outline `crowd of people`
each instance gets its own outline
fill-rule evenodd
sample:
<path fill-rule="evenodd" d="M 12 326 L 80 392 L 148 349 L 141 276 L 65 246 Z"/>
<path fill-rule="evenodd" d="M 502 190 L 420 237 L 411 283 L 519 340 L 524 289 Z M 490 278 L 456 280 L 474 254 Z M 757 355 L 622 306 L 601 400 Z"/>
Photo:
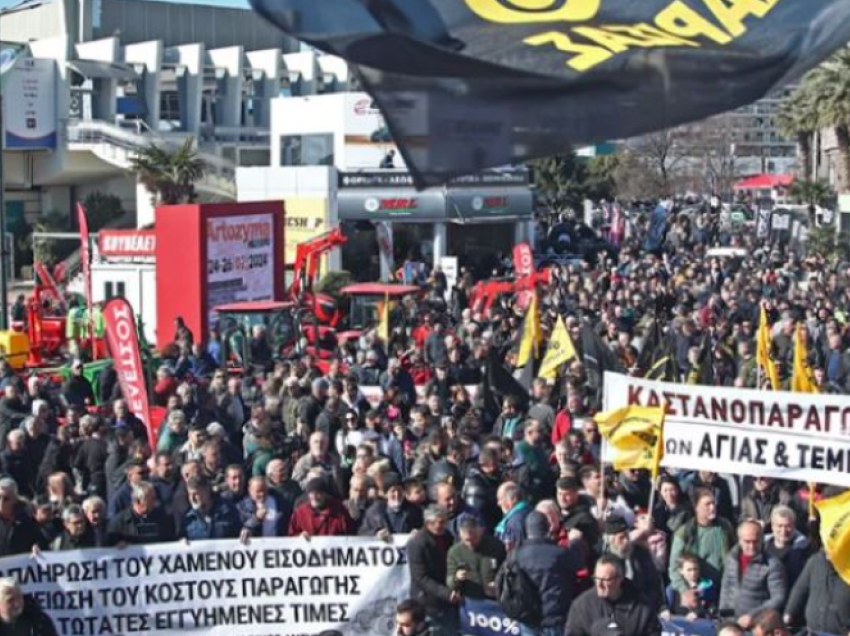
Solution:
<path fill-rule="evenodd" d="M 754 233 L 730 234 L 710 209 L 682 214 L 670 207 L 660 239 L 650 217 L 629 217 L 619 254 L 555 268 L 550 284 L 538 289 L 544 343 L 562 316 L 579 352 L 553 383 L 535 378 L 526 394 L 497 386 L 493 370 L 519 375 L 515 366 L 523 319 L 514 294 L 502 295 L 488 314 L 469 306 L 474 279 L 464 271 L 453 290 L 436 269 L 419 297 L 396 309 L 388 342 L 373 329 L 347 345 L 323 373 L 309 357 L 283 358 L 275 352 L 261 379 L 227 372 L 218 335 L 193 334 L 179 323 L 172 354 L 157 372 L 154 397 L 167 411 L 152 449 L 145 426 L 129 409 L 113 376 L 103 375 L 96 395 L 79 359 L 58 393 L 35 377 L 21 378 L 0 360 L 0 556 L 74 549 L 210 539 L 249 541 L 255 537 L 369 536 L 387 541 L 409 533 L 410 599 L 398 606 L 397 631 L 406 636 L 460 634 L 459 609 L 467 598 L 503 601 L 506 588 L 529 601 L 517 610 L 523 636 L 657 636 L 660 616 L 715 620 L 724 635 L 778 636 L 793 628 L 850 636 L 850 590 L 812 534 L 809 501 L 837 490 L 756 476 L 743 478 L 702 471 L 671 471 L 660 476 L 652 510 L 648 472 L 600 466 L 600 435 L 592 417 L 601 404 L 601 370 L 583 359 L 587 342 L 602 343 L 612 369 L 641 374 L 641 351 L 654 328 L 669 342 L 678 382 L 764 389 L 755 359 L 755 337 L 763 307 L 773 324 L 772 347 L 783 386 L 790 380 L 794 328 L 802 324 L 819 391 L 846 394 L 850 387 L 850 267 L 760 244 Z M 0 581 L 0 623 L 25 614 L 35 624 L 37 611 L 22 602 L 12 582 Z M 738 258 L 707 257 L 710 247 L 734 243 L 749 254 Z M 540 229 L 551 232 L 570 219 L 551 218 Z M 380 398 L 368 400 L 365 387 L 380 386 Z"/>

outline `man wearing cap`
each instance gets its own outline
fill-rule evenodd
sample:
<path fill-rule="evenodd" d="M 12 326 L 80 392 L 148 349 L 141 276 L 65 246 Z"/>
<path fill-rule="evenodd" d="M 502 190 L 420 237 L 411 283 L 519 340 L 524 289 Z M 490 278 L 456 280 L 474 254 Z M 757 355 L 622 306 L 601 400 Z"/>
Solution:
<path fill-rule="evenodd" d="M 626 579 L 634 582 L 646 601 L 651 605 L 657 614 L 665 607 L 665 597 L 663 581 L 655 565 L 652 555 L 646 547 L 641 544 L 632 542 L 629 532 L 629 528 L 625 520 L 618 516 L 611 516 L 605 522 L 604 528 L 606 553 L 614 554 L 623 560 Z"/>
<path fill-rule="evenodd" d="M 592 513 L 589 505 L 580 495 L 578 479 L 572 477 L 564 477 L 557 480 L 556 499 L 561 512 L 563 531 L 568 533 L 571 542 L 580 540 L 585 562 L 591 562 L 599 540 L 599 525 Z"/>
<path fill-rule="evenodd" d="M 346 536 L 354 533 L 354 525 L 349 514 L 339 500 L 332 495 L 330 486 L 325 478 L 315 478 L 306 483 L 305 491 L 309 499 L 296 508 L 290 520 L 289 531 L 289 536 L 300 536 L 308 539 L 313 536 Z"/>
<path fill-rule="evenodd" d="M 389 473 L 384 476 L 384 489 L 386 498 L 377 500 L 367 509 L 359 531 L 359 536 L 376 536 L 383 540 L 388 540 L 392 534 L 404 534 L 421 529 L 423 522 L 422 511 L 420 507 L 406 500 L 403 483 L 397 474 Z"/>
<path fill-rule="evenodd" d="M 458 541 L 450 548 L 447 558 L 447 585 L 450 589 L 459 591 L 464 597 L 475 599 L 496 598 L 495 581 L 497 571 L 506 557 L 504 546 L 499 540 L 486 533 L 479 520 L 473 515 L 464 515 L 459 522 Z"/>
<path fill-rule="evenodd" d="M 594 572 L 594 588 L 587 591 L 577 598 L 570 608 L 564 633 L 567 636 L 661 636 L 661 627 L 653 609 L 638 592 L 634 584 L 625 577 L 625 566 L 620 558 L 610 553 L 598 558 Z"/>
<path fill-rule="evenodd" d="M 518 567 L 527 574 L 540 595 L 541 617 L 539 625 L 520 624 L 520 632 L 522 636 L 561 636 L 573 598 L 573 589 L 576 573 L 576 567 L 572 554 L 566 549 L 556 545 L 549 537 L 550 525 L 546 515 L 535 510 L 529 513 L 525 519 L 525 530 L 527 538 L 516 551 L 515 556 Z"/>

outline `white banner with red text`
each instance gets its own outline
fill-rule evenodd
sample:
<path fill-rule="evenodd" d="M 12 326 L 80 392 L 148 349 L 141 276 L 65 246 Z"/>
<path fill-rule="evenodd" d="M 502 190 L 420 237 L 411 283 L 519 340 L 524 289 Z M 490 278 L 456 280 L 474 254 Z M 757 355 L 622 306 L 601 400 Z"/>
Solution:
<path fill-rule="evenodd" d="M 13 576 L 52 619 L 60 636 L 97 636 L 103 634 L 120 634 L 240 636 L 308 636 L 330 630 L 343 636 L 367 636 L 393 633 L 396 604 L 409 595 L 409 575 L 406 557 L 406 536 L 396 536 L 392 544 L 361 537 L 332 537 L 253 539 L 248 545 L 232 540 L 161 544 L 126 548 L 43 553 L 34 559 L 28 555 L 0 559 L 0 576 Z"/>
<path fill-rule="evenodd" d="M 662 467 L 748 475 L 757 475 L 850 487 L 850 396 L 791 393 L 657 382 L 606 372 L 604 382 L 604 410 L 608 411 L 630 405 L 655 406 L 668 405 L 664 428 L 664 453 Z"/>

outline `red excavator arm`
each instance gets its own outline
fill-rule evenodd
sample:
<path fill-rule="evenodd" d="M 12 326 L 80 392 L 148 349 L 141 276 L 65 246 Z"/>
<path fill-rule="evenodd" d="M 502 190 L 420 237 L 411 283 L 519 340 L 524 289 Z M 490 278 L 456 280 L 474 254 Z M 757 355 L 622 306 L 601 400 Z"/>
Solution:
<path fill-rule="evenodd" d="M 513 280 L 496 280 L 482 281 L 475 286 L 470 303 L 470 306 L 474 312 L 482 312 L 485 318 L 489 317 L 493 305 L 498 297 L 503 294 L 534 290 L 535 286 L 549 284 L 551 278 L 549 269 L 547 268 Z"/>
<path fill-rule="evenodd" d="M 287 295 L 290 300 L 298 301 L 304 292 L 311 292 L 318 270 L 321 256 L 337 247 L 345 244 L 347 240 L 339 228 L 335 229 L 306 242 L 297 245 L 294 267 L 294 278 Z"/>

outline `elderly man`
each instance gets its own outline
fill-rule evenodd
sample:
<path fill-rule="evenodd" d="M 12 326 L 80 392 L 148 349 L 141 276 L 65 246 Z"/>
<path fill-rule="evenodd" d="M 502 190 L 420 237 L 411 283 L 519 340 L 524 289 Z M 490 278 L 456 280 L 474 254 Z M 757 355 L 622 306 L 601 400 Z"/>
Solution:
<path fill-rule="evenodd" d="M 622 559 L 626 569 L 626 578 L 634 583 L 644 599 L 653 608 L 656 613 L 661 611 L 665 605 L 664 586 L 662 578 L 656 567 L 651 552 L 642 544 L 633 542 L 630 538 L 629 528 L 624 518 L 613 516 L 607 519 L 604 527 L 606 552 L 613 554 Z"/>
<path fill-rule="evenodd" d="M 63 531 L 51 542 L 50 549 L 55 551 L 74 550 L 96 547 L 96 539 L 88 524 L 82 508 L 78 505 L 72 504 L 64 509 L 62 516 Z"/>
<path fill-rule="evenodd" d="M 31 636 L 56 636 L 57 632 L 51 620 L 41 609 L 37 603 L 28 597 L 24 597 L 22 590 L 14 578 L 1 578 L 0 583 L 0 635 Z"/>
<path fill-rule="evenodd" d="M 623 636 L 660 636 L 661 629 L 653 608 L 643 599 L 636 589 L 634 584 L 625 577 L 625 567 L 621 559 L 614 555 L 604 555 L 597 560 L 594 572 L 595 587 L 583 593 L 571 606 L 567 620 L 565 633 L 569 636 L 599 636 L 603 634 L 619 634 Z"/>
<path fill-rule="evenodd" d="M 238 509 L 245 528 L 253 537 L 279 537 L 286 536 L 292 511 L 291 504 L 285 501 L 269 488 L 264 477 L 258 476 L 249 479 L 247 495 L 238 502 Z"/>
<path fill-rule="evenodd" d="M 230 501 L 213 492 L 211 483 L 205 477 L 199 476 L 188 479 L 187 488 L 191 508 L 185 515 L 182 521 L 179 536 L 191 541 L 198 540 L 239 538 L 242 531 L 242 521 L 236 508 Z"/>
<path fill-rule="evenodd" d="M 726 558 L 721 588 L 720 607 L 721 614 L 737 617 L 739 625 L 744 629 L 751 629 L 753 622 L 753 616 L 761 610 L 770 609 L 782 610 L 788 590 L 784 568 L 778 560 L 765 554 L 762 545 L 762 526 L 756 521 L 750 520 L 740 524 L 738 528 L 738 545 L 730 551 Z"/>
<path fill-rule="evenodd" d="M 811 545 L 809 539 L 795 527 L 797 518 L 795 511 L 787 506 L 779 505 L 773 508 L 770 517 L 770 527 L 771 533 L 765 536 L 765 551 L 767 555 L 775 558 L 784 565 L 789 591 L 793 587 L 802 572 L 811 553 Z"/>
<path fill-rule="evenodd" d="M 131 507 L 121 512 L 109 521 L 107 541 L 109 545 L 148 544 L 169 542 L 174 540 L 175 536 L 173 519 L 158 505 L 155 488 L 148 482 L 142 481 L 133 488 Z"/>
<path fill-rule="evenodd" d="M 522 498 L 521 488 L 514 482 L 508 481 L 500 486 L 497 492 L 497 502 L 503 513 L 502 520 L 497 524 L 494 534 L 504 545 L 508 552 L 518 547 L 526 537 L 525 526 L 525 519 L 532 510 Z"/>
<path fill-rule="evenodd" d="M 791 591 L 785 611 L 785 622 L 789 624 L 803 624 L 810 632 L 846 635 L 850 633 L 850 586 L 838 573 L 830 557 L 824 550 L 820 550 L 809 559 L 801 575 Z"/>
<path fill-rule="evenodd" d="M 464 597 L 476 599 L 496 598 L 495 582 L 496 573 L 506 557 L 505 550 L 501 542 L 485 532 L 477 518 L 466 514 L 459 524 L 459 539 L 448 552 L 447 561 L 447 585 L 450 589 L 459 591 Z"/>
<path fill-rule="evenodd" d="M 28 513 L 25 504 L 20 501 L 17 486 L 14 480 L 3 477 L 0 481 L 0 557 L 30 553 L 34 546 L 42 547 L 43 538 L 38 526 L 35 521 Z"/>
<path fill-rule="evenodd" d="M 327 472 L 334 475 L 338 472 L 340 467 L 339 460 L 336 456 L 329 453 L 329 437 L 324 433 L 320 432 L 316 432 L 310 435 L 309 444 L 309 453 L 299 459 L 294 468 L 292 476 L 293 480 L 299 483 L 302 488 L 306 487 L 309 471 L 317 466 L 322 468 Z"/>
<path fill-rule="evenodd" d="M 330 486 L 325 478 L 313 478 L 306 485 L 305 490 L 309 499 L 296 508 L 290 520 L 289 531 L 290 536 L 300 536 L 306 538 L 314 536 L 345 536 L 354 534 L 354 524 L 348 512 L 341 502 L 333 496 Z"/>

